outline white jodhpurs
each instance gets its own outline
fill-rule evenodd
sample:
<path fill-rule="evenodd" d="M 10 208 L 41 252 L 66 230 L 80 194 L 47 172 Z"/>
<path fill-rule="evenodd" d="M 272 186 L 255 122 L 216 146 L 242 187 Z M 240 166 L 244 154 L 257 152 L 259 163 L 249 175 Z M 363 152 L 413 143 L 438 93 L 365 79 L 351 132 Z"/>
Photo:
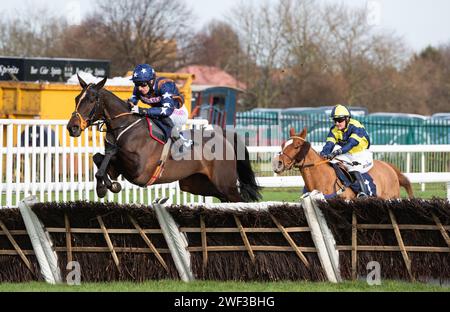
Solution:
<path fill-rule="evenodd" d="M 176 128 L 181 129 L 186 123 L 188 119 L 188 111 L 186 107 L 184 106 L 179 109 L 175 109 L 173 113 L 170 116 Z"/>
<path fill-rule="evenodd" d="M 364 150 L 363 152 L 352 154 L 349 153 L 337 156 L 331 163 L 339 163 L 338 160 L 342 160 L 344 165 L 349 172 L 357 171 L 363 174 L 366 173 L 372 169 L 374 165 L 373 157 L 373 153 L 368 150 Z M 353 165 L 354 161 L 360 164 L 358 165 Z"/>

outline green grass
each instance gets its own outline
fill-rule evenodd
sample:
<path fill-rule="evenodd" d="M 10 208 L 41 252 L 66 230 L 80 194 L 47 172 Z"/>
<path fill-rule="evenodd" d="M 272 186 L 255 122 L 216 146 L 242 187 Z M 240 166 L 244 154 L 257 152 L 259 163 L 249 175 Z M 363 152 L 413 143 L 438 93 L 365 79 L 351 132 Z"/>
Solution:
<path fill-rule="evenodd" d="M 262 201 L 279 201 L 294 202 L 298 201 L 302 194 L 302 191 L 297 188 L 285 188 L 281 189 L 269 188 L 264 188 L 262 192 L 263 197 Z M 427 184 L 424 192 L 421 191 L 421 184 L 413 184 L 413 188 L 415 197 L 425 199 L 431 199 L 434 197 L 443 198 L 447 198 L 447 191 L 445 183 L 436 183 L 432 184 Z M 408 198 L 406 192 L 402 187 L 401 192 L 401 198 Z"/>
<path fill-rule="evenodd" d="M 79 286 L 59 285 L 52 285 L 37 282 L 16 284 L 10 284 L 6 283 L 0 284 L 0 292 L 450 292 L 450 286 L 431 285 L 418 283 L 408 283 L 393 281 L 385 281 L 379 286 L 371 286 L 366 283 L 360 281 L 356 282 L 345 282 L 340 284 L 301 282 L 275 282 L 267 283 L 245 282 L 247 283 L 235 282 L 197 281 L 190 283 L 185 283 L 178 281 L 172 281 L 165 280 L 161 281 L 150 281 L 143 283 L 124 282 L 110 283 L 83 283 Z"/>
<path fill-rule="evenodd" d="M 302 192 L 301 188 L 263 188 L 262 193 L 263 197 L 262 201 L 274 201 L 297 202 L 301 196 Z M 413 184 L 414 193 L 417 198 L 430 199 L 434 197 L 443 198 L 447 198 L 447 189 L 445 183 L 430 183 L 426 185 L 426 189 L 423 193 L 421 190 L 421 184 Z M 148 200 L 147 192 L 145 190 L 143 200 L 140 199 L 138 191 L 137 194 L 136 202 L 146 203 Z M 407 198 L 407 193 L 401 188 L 401 198 Z M 2 205 L 6 206 L 6 199 L 4 195 L 2 197 Z M 93 190 L 90 194 L 90 199 L 94 201 L 94 193 Z M 75 200 L 79 200 L 78 192 L 75 192 Z M 12 202 L 15 203 L 16 201 L 15 195 L 13 193 Z M 130 200 L 133 200 L 133 192 L 130 192 Z M 118 201 L 118 195 L 114 194 L 115 201 Z M 162 197 L 162 193 L 160 190 L 157 197 Z M 70 193 L 68 192 L 67 197 L 70 201 Z M 60 201 L 62 201 L 62 192 L 59 197 Z M 215 204 L 221 201 L 214 199 Z M 169 196 L 169 192 L 165 192 L 165 196 Z M 122 194 L 124 201 L 125 199 L 125 194 Z M 44 196 L 44 200 L 47 200 L 47 196 Z M 197 200 L 199 196 L 195 196 L 195 200 Z M 39 200 L 39 193 L 37 193 L 37 197 Z M 155 197 L 153 193 L 152 200 Z"/>

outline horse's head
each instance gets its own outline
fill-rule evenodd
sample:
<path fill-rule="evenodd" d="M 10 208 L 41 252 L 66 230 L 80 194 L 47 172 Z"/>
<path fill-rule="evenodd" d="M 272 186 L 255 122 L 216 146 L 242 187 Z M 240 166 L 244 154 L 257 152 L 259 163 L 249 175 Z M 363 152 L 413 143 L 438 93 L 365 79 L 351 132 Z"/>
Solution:
<path fill-rule="evenodd" d="M 76 107 L 67 125 L 67 129 L 72 137 L 79 137 L 83 131 L 100 118 L 103 113 L 101 107 L 99 91 L 103 88 L 107 80 L 107 76 L 103 80 L 96 84 L 87 84 L 79 75 L 78 77 L 79 82 L 83 90 L 75 99 Z"/>
<path fill-rule="evenodd" d="M 307 131 L 305 127 L 300 134 L 296 134 L 294 128 L 291 128 L 290 133 L 290 139 L 282 145 L 282 152 L 278 155 L 274 157 L 272 163 L 274 172 L 278 174 L 291 169 L 295 165 L 302 161 L 306 156 L 311 147 L 310 143 L 306 141 Z"/>

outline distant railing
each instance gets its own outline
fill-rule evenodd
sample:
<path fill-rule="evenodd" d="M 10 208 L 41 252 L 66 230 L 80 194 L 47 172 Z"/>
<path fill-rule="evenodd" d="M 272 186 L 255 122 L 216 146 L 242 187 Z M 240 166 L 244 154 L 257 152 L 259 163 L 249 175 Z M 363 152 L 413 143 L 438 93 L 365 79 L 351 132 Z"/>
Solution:
<path fill-rule="evenodd" d="M 247 137 L 247 144 L 251 146 L 276 146 L 281 144 L 288 134 L 291 127 L 295 128 L 297 131 L 301 131 L 305 126 L 308 130 L 308 139 L 312 142 L 324 142 L 332 125 L 329 117 L 324 114 L 283 114 L 276 112 L 263 113 L 249 112 L 237 113 L 236 122 L 236 127 L 240 134 Z M 372 116 L 356 117 L 365 127 L 370 136 L 372 145 L 407 145 L 430 144 L 437 145 L 446 144 L 450 144 L 450 120 L 442 120 L 426 118 L 387 118 L 379 116 Z"/>

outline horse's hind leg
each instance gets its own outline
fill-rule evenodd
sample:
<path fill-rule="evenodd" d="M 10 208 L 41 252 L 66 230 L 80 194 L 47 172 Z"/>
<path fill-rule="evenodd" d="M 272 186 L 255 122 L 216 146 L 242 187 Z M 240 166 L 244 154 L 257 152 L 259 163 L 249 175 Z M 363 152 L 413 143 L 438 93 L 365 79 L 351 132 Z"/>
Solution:
<path fill-rule="evenodd" d="M 237 175 L 233 172 L 220 172 L 220 168 L 216 166 L 215 170 L 211 178 L 211 181 L 220 193 L 224 196 L 225 200 L 222 200 L 222 202 L 242 202 L 244 201 L 242 197 L 239 192 L 237 184 L 238 179 Z"/>

